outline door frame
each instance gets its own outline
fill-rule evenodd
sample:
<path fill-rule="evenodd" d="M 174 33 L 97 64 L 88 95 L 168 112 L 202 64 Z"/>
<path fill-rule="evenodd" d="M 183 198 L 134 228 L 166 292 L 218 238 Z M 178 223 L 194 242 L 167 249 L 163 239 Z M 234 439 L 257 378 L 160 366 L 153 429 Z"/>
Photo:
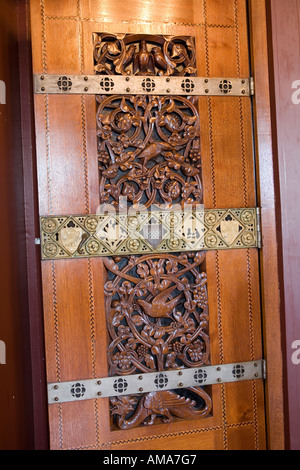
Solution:
<path fill-rule="evenodd" d="M 264 357 L 267 362 L 267 378 L 265 384 L 267 442 L 268 450 L 281 450 L 286 448 L 285 431 L 286 433 L 284 394 L 284 370 L 283 343 L 284 337 L 282 307 L 280 295 L 282 285 L 280 265 L 280 208 L 278 204 L 279 184 L 277 178 L 276 161 L 272 115 L 269 56 L 270 50 L 268 43 L 268 13 L 266 0 L 248 0 L 249 9 L 251 65 L 255 84 L 255 93 L 253 101 L 254 132 L 258 205 L 261 209 L 262 248 L 260 254 L 261 291 Z M 23 155 L 24 169 L 31 169 L 24 173 L 24 183 L 25 206 L 24 213 L 27 236 L 26 242 L 27 274 L 26 287 L 29 293 L 31 357 L 32 374 L 31 378 L 34 392 L 33 400 L 33 427 L 36 449 L 47 449 L 49 445 L 47 434 L 48 428 L 46 394 L 47 386 L 44 372 L 44 346 L 41 328 L 43 321 L 43 313 L 40 295 L 42 287 L 39 269 L 39 247 L 34 247 L 34 238 L 38 238 L 39 217 L 37 199 L 37 183 L 35 167 L 35 151 L 32 89 L 30 92 L 31 99 L 28 101 L 28 84 L 33 82 L 30 53 L 26 53 L 20 68 L 20 85 L 22 102 L 21 119 L 30 124 L 24 129 L 23 142 Z M 27 15 L 20 15 L 20 21 L 26 21 L 28 46 L 30 50 L 29 11 L 29 4 L 27 0 L 19 0 L 19 12 L 27 11 Z M 27 83 L 26 89 L 21 83 Z"/>
<path fill-rule="evenodd" d="M 249 26 L 252 76 L 254 77 L 255 91 L 253 102 L 254 132 L 258 205 L 261 209 L 262 248 L 260 254 L 261 295 L 264 356 L 267 366 L 267 377 L 265 385 L 267 446 L 269 450 L 281 450 L 286 448 L 286 440 L 285 436 L 286 428 L 284 408 L 284 347 L 283 306 L 281 300 L 282 278 L 281 279 L 280 257 L 281 249 L 280 245 L 281 231 L 279 196 L 279 183 L 277 171 L 275 136 L 275 129 L 273 129 L 272 110 L 271 83 L 270 50 L 268 31 L 268 21 L 269 17 L 268 2 L 264 0 L 249 0 Z"/>

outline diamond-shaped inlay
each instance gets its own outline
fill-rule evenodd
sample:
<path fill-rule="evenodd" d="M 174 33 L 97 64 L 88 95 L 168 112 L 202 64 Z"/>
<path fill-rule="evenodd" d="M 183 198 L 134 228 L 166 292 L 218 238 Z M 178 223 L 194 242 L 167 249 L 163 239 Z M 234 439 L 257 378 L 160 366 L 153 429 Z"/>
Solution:
<path fill-rule="evenodd" d="M 73 216 L 41 217 L 41 247 L 42 259 L 51 259 L 131 254 L 176 252 L 258 247 L 260 237 L 258 231 L 257 209 L 212 209 L 186 210 L 171 210 L 116 214 Z"/>

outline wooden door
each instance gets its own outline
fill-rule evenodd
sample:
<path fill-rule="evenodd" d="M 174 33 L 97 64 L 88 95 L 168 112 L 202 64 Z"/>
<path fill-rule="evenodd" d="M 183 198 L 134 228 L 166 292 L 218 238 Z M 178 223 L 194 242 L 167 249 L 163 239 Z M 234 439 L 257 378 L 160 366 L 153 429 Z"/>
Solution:
<path fill-rule="evenodd" d="M 48 248 L 49 259 L 42 259 L 44 319 L 47 376 L 48 384 L 72 384 L 77 400 L 64 402 L 49 401 L 50 444 L 53 449 L 265 449 L 264 388 L 262 379 L 223 382 L 180 390 L 180 380 L 176 390 L 83 399 L 82 381 L 94 380 L 95 386 L 108 376 L 123 378 L 136 374 L 195 368 L 252 362 L 262 359 L 262 346 L 258 249 L 254 248 L 185 252 L 143 253 L 112 256 L 92 256 L 98 246 L 92 243 L 87 250 L 90 256 L 67 259 L 63 239 Z M 92 231 L 94 221 L 87 216 L 96 213 L 101 203 L 114 204 L 119 196 L 126 196 L 128 205 L 138 202 L 148 205 L 152 202 L 197 201 L 207 209 L 256 208 L 256 197 L 251 96 L 212 96 L 159 98 L 151 108 L 149 95 L 104 95 L 87 93 L 89 84 L 87 79 L 85 90 L 80 94 L 48 94 L 40 81 L 41 93 L 35 93 L 35 116 L 40 217 L 50 217 L 49 233 L 58 219 L 63 225 L 68 215 L 82 217 L 68 228 L 83 230 L 80 224 L 88 221 Z M 172 70 L 181 76 L 250 78 L 246 0 L 185 0 L 138 0 L 134 2 L 86 0 L 77 1 L 31 0 L 33 71 L 45 80 L 51 74 L 58 75 L 60 87 L 72 87 L 70 76 L 104 74 L 111 79 L 118 75 L 172 76 Z M 149 137 L 150 128 L 160 115 L 160 123 Z M 51 258 L 58 246 L 62 254 L 61 259 Z M 167 50 L 170 61 L 163 62 L 162 52 Z M 144 49 L 146 62 L 139 53 Z"/>

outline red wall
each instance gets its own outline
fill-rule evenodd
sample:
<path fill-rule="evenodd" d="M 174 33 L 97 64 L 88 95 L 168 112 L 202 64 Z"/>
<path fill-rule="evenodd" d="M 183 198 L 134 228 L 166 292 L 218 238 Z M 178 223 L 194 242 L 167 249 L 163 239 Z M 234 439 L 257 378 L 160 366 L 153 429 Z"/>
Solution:
<path fill-rule="evenodd" d="M 287 393 L 289 412 L 289 428 L 291 449 L 300 450 L 300 364 L 294 364 L 292 360 L 293 353 L 295 353 L 294 359 L 300 359 L 300 349 L 298 345 L 299 354 L 292 347 L 295 340 L 300 342 L 300 0 L 271 0 L 271 12 L 275 94 L 277 137 L 280 190 L 282 234 L 285 324 L 286 332 L 286 351 Z M 299 104 L 294 104 L 292 100 L 293 93 L 297 91 L 291 87 L 296 80 L 299 80 L 297 96 L 299 100 Z"/>
<path fill-rule="evenodd" d="M 6 364 L 0 364 L 0 450 L 42 449 L 47 447 L 47 415 L 43 355 L 42 318 L 40 304 L 39 266 L 38 253 L 34 240 L 38 233 L 36 228 L 35 185 L 33 121 L 32 100 L 32 85 L 27 0 L 0 0 L 0 79 L 6 83 L 6 104 L 0 104 L 0 278 L 0 341 L 4 341 L 6 346 Z"/>
<path fill-rule="evenodd" d="M 24 313 L 21 304 L 21 299 L 19 287 L 17 219 L 17 206 L 23 202 L 13 190 L 20 175 L 17 175 L 15 164 L 19 168 L 17 157 L 21 150 L 20 133 L 20 117 L 18 85 L 18 65 L 15 59 L 18 55 L 17 11 L 15 2 L 1 1 L 0 26 L 0 79 L 6 83 L 6 104 L 0 104 L 0 174 L 1 228 L 0 289 L 0 339 L 6 343 L 6 364 L 0 365 L 0 403 L 1 411 L 0 442 L 0 449 L 25 449 L 28 445 L 26 433 L 27 421 L 25 393 L 26 388 L 24 385 L 26 380 L 23 359 L 22 319 L 20 313 Z"/>

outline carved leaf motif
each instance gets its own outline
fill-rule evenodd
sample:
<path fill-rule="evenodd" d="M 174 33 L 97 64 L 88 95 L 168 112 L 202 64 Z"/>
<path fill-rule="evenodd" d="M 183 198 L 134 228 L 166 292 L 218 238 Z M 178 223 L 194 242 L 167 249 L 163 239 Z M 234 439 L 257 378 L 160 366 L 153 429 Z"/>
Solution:
<path fill-rule="evenodd" d="M 149 274 L 149 269 L 147 265 L 142 263 L 138 265 L 137 270 L 137 274 L 142 278 L 146 278 Z"/>
<path fill-rule="evenodd" d="M 124 317 L 121 313 L 114 316 L 112 321 L 112 325 L 116 327 L 120 325 L 121 322 Z"/>
<path fill-rule="evenodd" d="M 136 315 L 131 318 L 133 322 L 136 326 L 140 326 L 144 324 L 145 322 L 141 316 L 137 315 Z"/>
<path fill-rule="evenodd" d="M 149 355 L 151 354 L 146 354 L 148 355 L 145 355 L 145 362 L 147 366 L 148 367 L 153 370 L 155 370 L 156 366 L 155 368 L 155 362 L 153 356 Z"/>

